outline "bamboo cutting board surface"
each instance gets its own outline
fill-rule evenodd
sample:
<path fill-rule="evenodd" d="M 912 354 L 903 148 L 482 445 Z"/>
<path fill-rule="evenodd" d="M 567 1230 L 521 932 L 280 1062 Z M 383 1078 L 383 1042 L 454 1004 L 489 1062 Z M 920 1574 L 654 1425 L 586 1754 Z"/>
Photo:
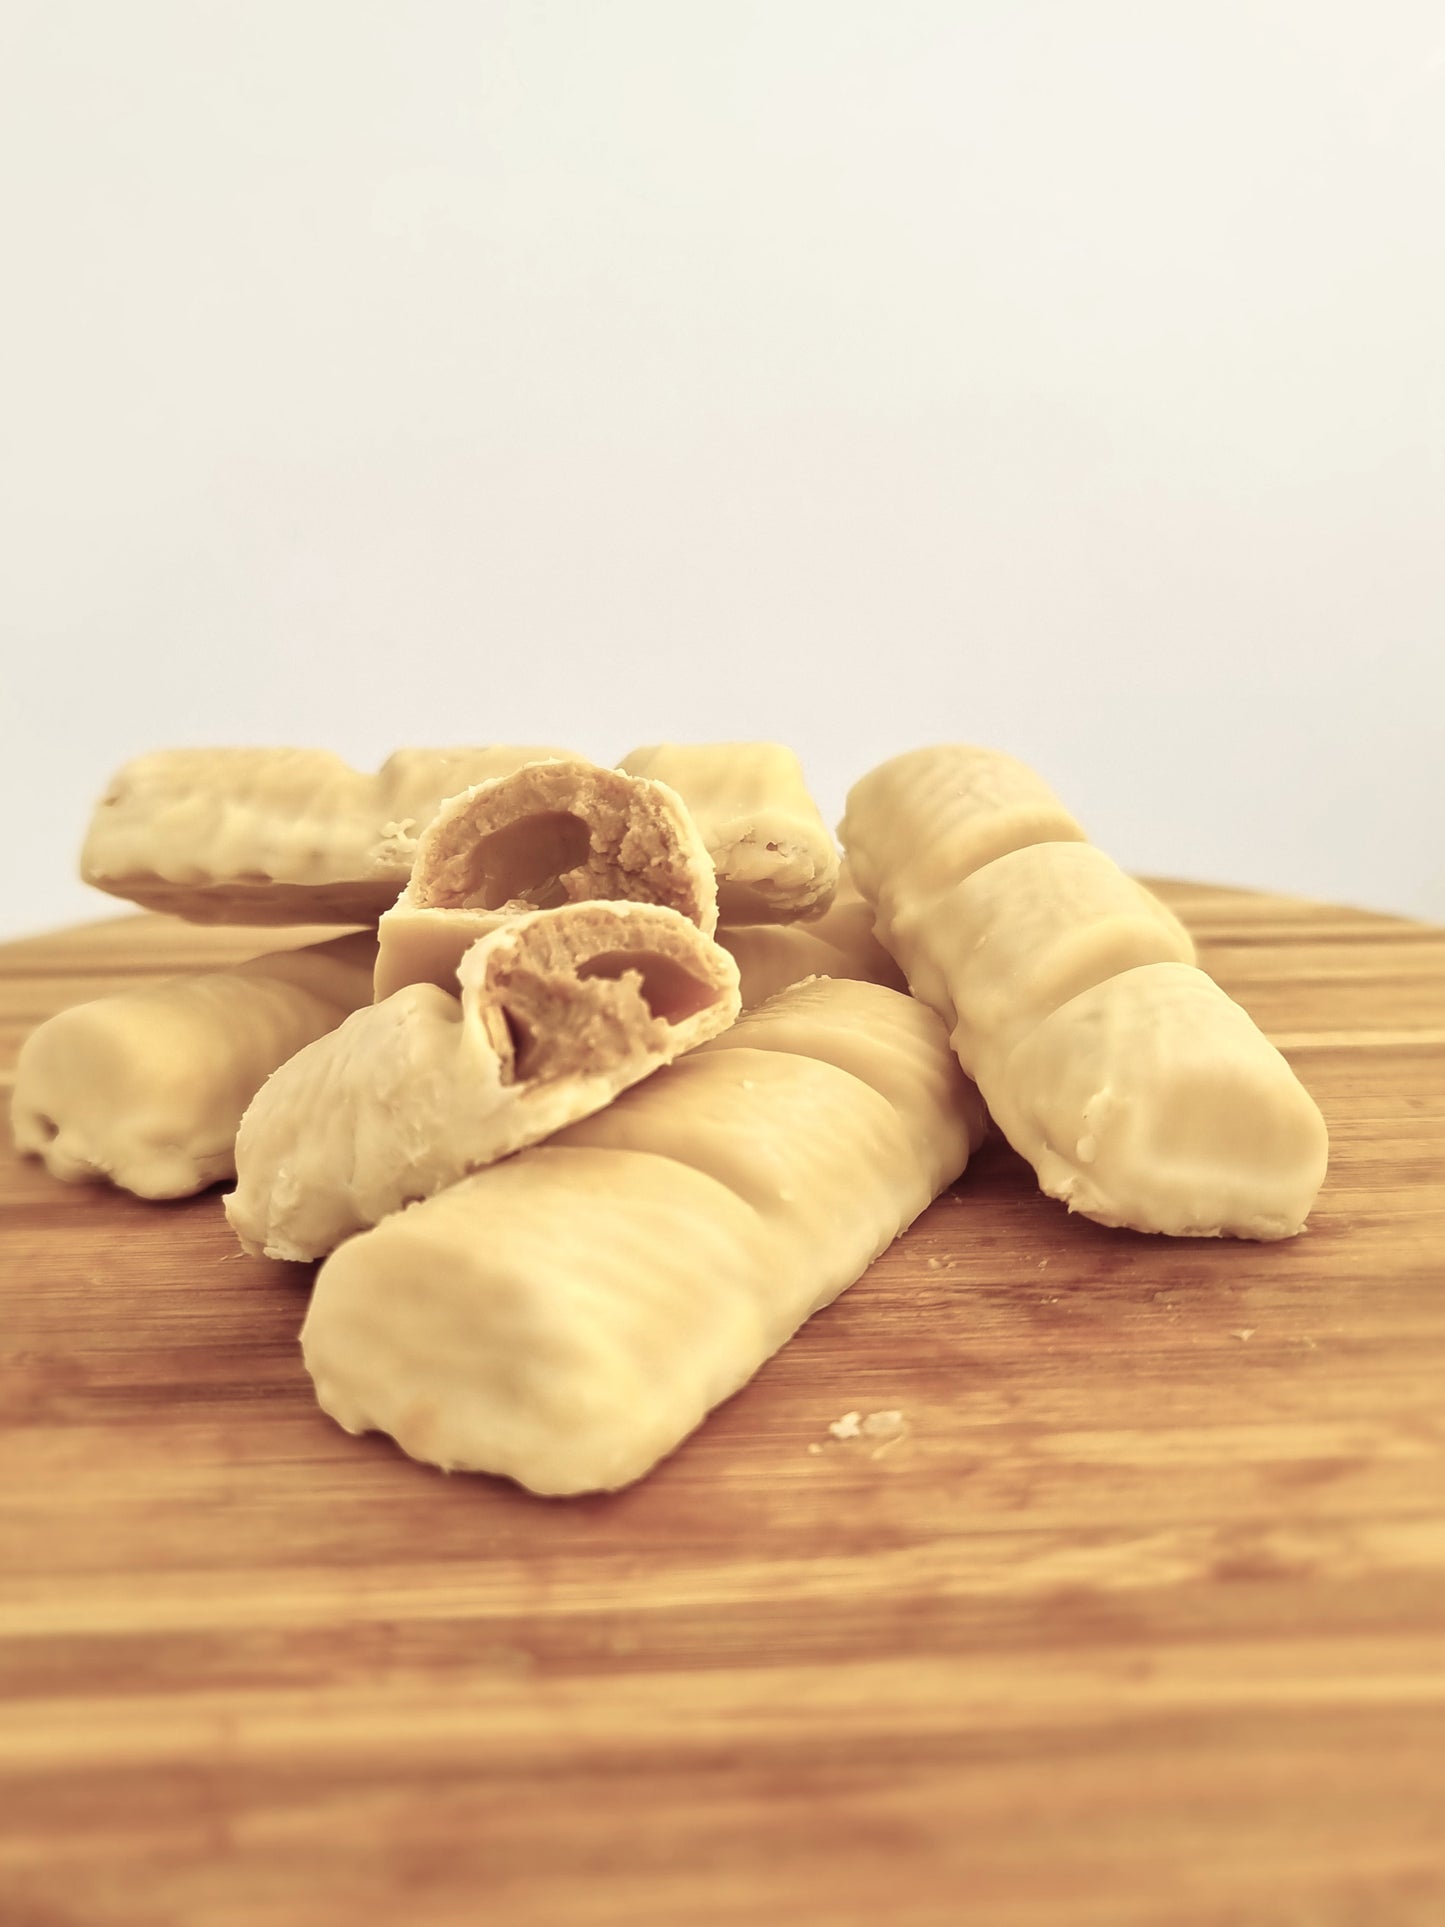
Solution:
<path fill-rule="evenodd" d="M 314 1409 L 295 1341 L 310 1273 L 237 1256 L 214 1194 L 167 1207 L 54 1181 L 5 1150 L 0 1188 L 0 1922 L 5 1927 L 328 1927 L 337 1922 L 655 1924 L 892 1923 L 1346 1927 L 1445 1922 L 1445 930 L 1239 892 L 1166 885 L 1215 974 L 1289 1054 L 1331 1124 L 1332 1172 L 1307 1235 L 1281 1246 L 1163 1242 L 1069 1220 L 995 1144 L 905 1238 L 650 1479 L 621 1495 L 560 1503 L 410 1464 L 383 1438 L 349 1439 Z M 277 941 L 132 917 L 0 950 L 0 1063 L 50 1010 L 160 972 L 228 961 Z M 904 1415 L 900 1438 L 835 1438 L 830 1422 L 883 1410 Z"/>

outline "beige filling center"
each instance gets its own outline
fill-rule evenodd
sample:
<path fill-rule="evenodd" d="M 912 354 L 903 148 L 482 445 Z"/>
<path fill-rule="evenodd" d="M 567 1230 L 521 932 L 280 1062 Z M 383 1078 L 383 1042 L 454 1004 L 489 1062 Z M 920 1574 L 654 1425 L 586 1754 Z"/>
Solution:
<path fill-rule="evenodd" d="M 634 1049 L 648 1050 L 647 1031 L 655 1024 L 677 1025 L 711 1007 L 722 994 L 719 987 L 698 977 L 680 961 L 651 950 L 619 950 L 596 955 L 578 964 L 571 976 L 540 975 L 524 967 L 498 982 L 496 1007 L 505 1023 L 512 1059 L 507 1082 L 525 1083 L 577 1072 L 583 1067 L 606 1068 Z M 589 992 L 580 988 L 589 979 L 597 986 Z"/>

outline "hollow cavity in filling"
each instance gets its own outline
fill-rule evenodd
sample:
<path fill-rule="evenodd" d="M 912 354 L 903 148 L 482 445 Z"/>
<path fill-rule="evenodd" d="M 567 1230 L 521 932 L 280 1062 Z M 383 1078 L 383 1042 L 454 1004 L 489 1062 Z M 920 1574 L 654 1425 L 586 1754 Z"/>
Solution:
<path fill-rule="evenodd" d="M 577 966 L 577 978 L 619 980 L 629 971 L 641 978 L 640 993 L 653 1017 L 673 1025 L 703 1012 L 718 1001 L 719 987 L 701 980 L 676 959 L 656 952 L 637 950 L 621 950 L 597 954 Z"/>
<path fill-rule="evenodd" d="M 469 848 L 457 854 L 434 881 L 428 895 L 433 905 L 497 911 L 512 903 L 525 902 L 537 908 L 554 908 L 570 899 L 564 879 L 587 863 L 592 848 L 589 824 L 569 811 L 543 811 L 525 816 L 478 838 Z"/>

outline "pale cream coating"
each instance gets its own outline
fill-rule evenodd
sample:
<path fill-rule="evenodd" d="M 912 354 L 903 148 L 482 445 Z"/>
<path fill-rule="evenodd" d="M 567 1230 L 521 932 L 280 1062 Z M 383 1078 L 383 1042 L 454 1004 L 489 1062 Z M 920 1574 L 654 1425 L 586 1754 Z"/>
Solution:
<path fill-rule="evenodd" d="M 813 976 L 872 982 L 902 991 L 907 988 L 903 970 L 873 934 L 873 912 L 852 883 L 846 864 L 841 866 L 833 901 L 820 919 L 804 922 L 720 926 L 716 938 L 738 962 L 743 1009 L 751 1009 L 785 987 Z"/>
<path fill-rule="evenodd" d="M 962 1169 L 985 1128 L 981 1104 L 955 1062 L 938 1019 L 915 1000 L 878 986 L 825 980 L 787 990 L 726 1033 L 549 1142 L 461 1182 L 342 1246 L 321 1269 L 301 1339 L 321 1407 L 349 1431 L 385 1430 L 413 1457 L 447 1468 L 501 1473 L 542 1494 L 618 1488 L 642 1476 L 753 1375 L 811 1314 L 835 1299 Z"/>
<path fill-rule="evenodd" d="M 1035 842 L 1085 841 L 1085 833 L 1037 772 L 1001 751 L 941 744 L 895 756 L 868 773 L 851 788 L 839 834 L 857 887 L 883 918 L 890 905 L 933 895 L 999 856 Z"/>
<path fill-rule="evenodd" d="M 410 878 L 399 899 L 380 920 L 375 995 L 378 1001 L 409 983 L 428 982 L 454 990 L 458 963 L 469 945 L 527 910 L 589 900 L 633 901 L 666 904 L 710 936 L 717 923 L 717 892 L 713 864 L 694 820 L 677 793 L 663 783 L 628 775 L 575 758 L 539 762 L 463 791 L 442 804 L 418 839 Z"/>
<path fill-rule="evenodd" d="M 730 742 L 695 745 L 666 743 L 634 749 L 620 763 L 621 770 L 667 783 L 681 796 L 695 818 L 717 871 L 720 920 L 734 926 L 820 916 L 832 899 L 840 862 L 835 842 L 807 788 L 800 762 L 792 750 L 772 742 Z"/>
<path fill-rule="evenodd" d="M 997 1065 L 984 1064 L 979 1076 L 999 1128 L 1032 1161 L 1043 1191 L 1096 1221 L 1181 1236 L 1231 1235 L 1267 1241 L 1298 1233 L 1327 1173 L 1328 1137 L 1323 1118 L 1285 1060 L 1244 1011 L 1204 972 L 1179 962 L 1140 965 L 1098 983 L 1043 1018 Z"/>
<path fill-rule="evenodd" d="M 113 776 L 91 820 L 80 860 L 83 879 L 111 894 L 194 921 L 231 923 L 372 923 L 394 902 L 410 871 L 417 835 L 445 798 L 471 785 L 562 752 L 537 746 L 396 751 L 375 774 L 359 772 L 330 751 L 277 748 L 162 750 L 128 762 Z"/>
<path fill-rule="evenodd" d="M 962 1077 L 953 1052 L 937 1048 L 939 1035 L 932 1013 L 909 995 L 858 981 L 838 981 L 820 978 L 795 984 L 744 1015 L 720 1038 L 699 1048 L 698 1056 L 737 1047 L 820 1059 L 849 1074 L 884 1096 L 908 1122 L 911 1140 L 927 1181 L 934 1191 L 946 1188 L 957 1148 L 949 1131 L 931 1141 L 933 1120 L 963 1115 L 971 1151 L 982 1142 L 989 1121 L 980 1095 L 971 1081 Z"/>
<path fill-rule="evenodd" d="M 1282 1058 L 1240 1009 L 1193 963 L 1193 945 L 1175 917 L 1101 853 L 1089 849 L 1041 780 L 996 753 L 957 745 L 901 755 L 864 778 L 851 792 L 841 835 L 860 888 L 875 902 L 878 935 L 903 965 L 913 992 L 940 1013 L 1002 1132 L 1034 1168 L 1044 1191 L 1102 1223 L 1161 1233 L 1275 1239 L 1302 1230 L 1326 1172 L 1327 1132 L 1317 1107 Z"/>
<path fill-rule="evenodd" d="M 358 1231 L 606 1105 L 621 1091 L 730 1025 L 739 1009 L 736 968 L 731 958 L 680 913 L 664 905 L 581 901 L 512 917 L 467 950 L 457 971 L 458 995 L 430 983 L 413 983 L 363 1010 L 281 1068 L 261 1089 L 242 1121 L 236 1147 L 237 1188 L 226 1200 L 227 1217 L 247 1251 L 300 1262 L 322 1255 Z"/>
<path fill-rule="evenodd" d="M 146 1199 L 181 1198 L 234 1175 L 234 1145 L 242 1114 L 263 1082 L 281 1064 L 369 1003 L 376 947 L 369 933 L 260 957 L 247 963 L 109 996 L 64 1010 L 37 1027 L 19 1051 L 12 1102 L 12 1125 L 18 1149 L 41 1156 L 52 1176 L 67 1182 L 107 1181 Z"/>
<path fill-rule="evenodd" d="M 1158 962 L 1194 963 L 1196 946 L 1182 924 L 1153 893 L 1124 873 L 1108 854 L 1087 843 L 1033 843 L 995 859 L 937 896 L 898 906 L 888 925 L 889 939 L 913 986 L 952 1026 L 952 1041 L 966 1071 L 975 1077 L 984 1052 L 1006 1050 L 1062 1003 L 1087 988 L 1136 965 Z"/>

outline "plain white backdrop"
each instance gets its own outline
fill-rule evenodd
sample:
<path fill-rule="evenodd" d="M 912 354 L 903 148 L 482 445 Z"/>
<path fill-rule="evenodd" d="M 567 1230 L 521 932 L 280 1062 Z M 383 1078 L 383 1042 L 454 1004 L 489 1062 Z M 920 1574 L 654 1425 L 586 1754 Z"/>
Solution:
<path fill-rule="evenodd" d="M 4 194 L 0 457 L 6 935 L 104 912 L 73 874 L 88 808 L 119 761 L 157 745 L 251 742 L 322 744 L 368 764 L 399 743 L 555 740 L 608 760 L 645 739 L 772 735 L 796 746 L 832 815 L 853 775 L 896 748 L 948 737 L 996 744 L 1037 763 L 1099 841 L 1131 867 L 1445 916 L 1445 10 L 1422 0 L 526 0 L 7 0 L 0 12 L 0 194 Z"/>

